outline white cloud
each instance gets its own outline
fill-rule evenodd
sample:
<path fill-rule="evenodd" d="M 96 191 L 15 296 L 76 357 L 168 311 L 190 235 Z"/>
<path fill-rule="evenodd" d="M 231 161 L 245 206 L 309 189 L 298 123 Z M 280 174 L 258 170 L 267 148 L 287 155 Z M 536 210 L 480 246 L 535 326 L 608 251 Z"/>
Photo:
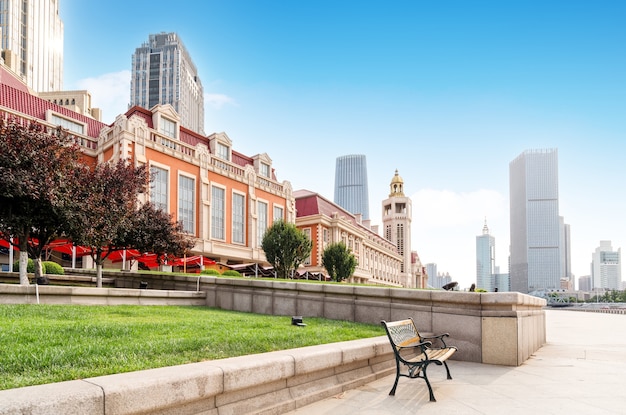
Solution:
<path fill-rule="evenodd" d="M 220 109 L 227 104 L 232 105 L 236 105 L 236 101 L 231 97 L 224 94 L 210 93 L 205 93 L 204 98 L 205 104 L 210 106 L 216 109 Z"/>
<path fill-rule="evenodd" d="M 110 123 L 120 114 L 126 112 L 130 98 L 130 83 L 131 73 L 128 69 L 122 71 L 103 74 L 97 77 L 81 79 L 76 82 L 78 89 L 86 89 L 91 93 L 92 99 L 92 106 L 101 109 L 103 113 L 103 122 Z"/>
<path fill-rule="evenodd" d="M 502 272 L 507 271 L 509 231 L 508 214 L 509 209 L 507 197 L 496 191 L 483 189 L 471 192 L 458 193 L 446 190 L 423 189 L 411 196 L 413 209 L 412 222 L 412 249 L 417 251 L 423 263 L 437 263 L 439 272 L 449 272 L 454 281 L 458 281 L 463 288 L 469 287 L 475 279 L 475 237 L 481 234 L 485 217 L 491 234 L 496 240 L 496 265 L 500 266 Z"/>

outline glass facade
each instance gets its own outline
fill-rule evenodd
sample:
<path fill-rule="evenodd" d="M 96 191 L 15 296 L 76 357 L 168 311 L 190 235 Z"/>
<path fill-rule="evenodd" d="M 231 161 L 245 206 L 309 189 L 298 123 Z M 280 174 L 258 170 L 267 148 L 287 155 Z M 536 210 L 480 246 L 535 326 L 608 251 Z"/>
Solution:
<path fill-rule="evenodd" d="M 212 199 L 211 202 L 211 237 L 215 239 L 225 240 L 225 190 L 219 187 L 213 186 L 211 192 Z"/>
<path fill-rule="evenodd" d="M 356 214 L 361 214 L 363 220 L 369 220 L 369 204 L 368 187 L 366 159 L 365 155 L 346 155 L 336 159 L 334 202 L 351 213 Z"/>
<path fill-rule="evenodd" d="M 151 201 L 157 208 L 169 213 L 168 204 L 168 190 L 169 174 L 168 170 L 153 166 L 151 169 L 152 177 L 150 197 Z"/>
<path fill-rule="evenodd" d="M 510 278 L 512 291 L 527 292 L 560 289 L 561 267 L 561 230 L 559 212 L 558 177 L 558 153 L 556 149 L 547 149 L 543 150 L 530 150 L 523 153 L 510 163 L 510 233 L 511 241 Z"/>
<path fill-rule="evenodd" d="M 232 210 L 232 235 L 233 243 L 237 243 L 242 244 L 245 242 L 245 196 L 241 194 L 237 193 L 233 193 Z"/>

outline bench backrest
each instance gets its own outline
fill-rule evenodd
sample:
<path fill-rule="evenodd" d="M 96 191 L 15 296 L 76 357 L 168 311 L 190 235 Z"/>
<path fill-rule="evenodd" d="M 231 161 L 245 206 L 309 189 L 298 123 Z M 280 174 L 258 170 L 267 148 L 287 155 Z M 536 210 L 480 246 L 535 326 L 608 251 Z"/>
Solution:
<path fill-rule="evenodd" d="M 381 321 L 391 342 L 395 348 L 408 346 L 422 342 L 421 336 L 417 330 L 413 320 L 410 317 L 409 319 L 391 322 Z"/>

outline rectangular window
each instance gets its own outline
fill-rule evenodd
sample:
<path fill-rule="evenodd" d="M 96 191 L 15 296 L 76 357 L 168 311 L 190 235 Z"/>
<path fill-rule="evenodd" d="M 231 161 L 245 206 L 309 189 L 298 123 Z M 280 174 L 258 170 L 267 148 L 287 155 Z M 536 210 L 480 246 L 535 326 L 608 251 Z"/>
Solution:
<path fill-rule="evenodd" d="M 261 163 L 260 166 L 260 175 L 267 178 L 270 178 L 270 167 L 269 165 L 265 163 Z"/>
<path fill-rule="evenodd" d="M 179 197 L 178 218 L 183 224 L 183 230 L 188 233 L 195 235 L 195 179 L 181 175 L 179 178 Z"/>
<path fill-rule="evenodd" d="M 168 176 L 169 172 L 165 169 L 153 166 L 151 168 L 152 178 L 150 198 L 152 203 L 159 209 L 169 212 L 168 207 L 168 184 L 169 180 Z"/>
<path fill-rule="evenodd" d="M 238 243 L 243 244 L 245 240 L 245 196 L 237 193 L 233 193 L 232 210 L 232 235 L 233 243 Z"/>
<path fill-rule="evenodd" d="M 266 230 L 268 226 L 268 204 L 264 202 L 257 202 L 258 220 L 257 225 L 258 241 L 258 245 L 261 246 L 264 235 Z"/>
<path fill-rule="evenodd" d="M 211 206 L 211 237 L 216 239 L 225 240 L 225 189 L 217 187 L 212 187 L 211 197 L 212 195 Z"/>
<path fill-rule="evenodd" d="M 284 220 L 284 211 L 282 207 L 280 206 L 274 206 L 274 210 L 273 214 L 274 214 L 273 220 L 275 221 L 280 220 Z"/>
<path fill-rule="evenodd" d="M 162 134 L 167 136 L 171 138 L 176 138 L 176 124 L 175 122 L 161 116 L 160 121 L 159 132 Z"/>
<path fill-rule="evenodd" d="M 85 128 L 84 124 L 73 121 L 59 116 L 55 114 L 50 114 L 50 118 L 49 122 L 53 124 L 61 126 L 63 128 L 75 133 L 84 134 Z"/>
<path fill-rule="evenodd" d="M 225 160 L 230 161 L 229 156 L 229 147 L 223 144 L 219 143 L 217 143 L 217 156 L 222 159 Z"/>

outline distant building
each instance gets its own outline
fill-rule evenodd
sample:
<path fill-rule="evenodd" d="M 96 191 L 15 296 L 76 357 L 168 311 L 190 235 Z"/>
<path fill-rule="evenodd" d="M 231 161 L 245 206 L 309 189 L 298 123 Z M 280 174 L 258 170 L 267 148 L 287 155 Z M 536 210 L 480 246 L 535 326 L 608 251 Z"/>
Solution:
<path fill-rule="evenodd" d="M 494 276 L 494 287 L 493 291 L 502 292 L 506 292 L 511 291 L 510 288 L 510 278 L 508 273 L 499 273 L 497 270 Z"/>
<path fill-rule="evenodd" d="M 589 275 L 585 275 L 587 276 L 583 276 L 579 277 L 578 282 L 578 290 L 580 291 L 584 291 L 589 292 L 593 290 L 593 286 L 591 276 Z"/>
<path fill-rule="evenodd" d="M 382 202 L 382 208 L 383 216 L 382 220 L 384 232 L 383 237 L 396 245 L 397 251 L 403 258 L 400 271 L 400 279 L 403 280 L 402 286 L 413 288 L 418 286 L 415 277 L 412 273 L 411 258 L 411 233 L 412 211 L 412 200 L 404 194 L 404 183 L 397 170 L 390 184 L 390 190 L 389 197 Z"/>
<path fill-rule="evenodd" d="M 428 285 L 434 288 L 441 288 L 441 286 L 437 287 L 437 264 L 435 263 L 427 263 L 425 266 L 425 270 L 428 277 Z"/>
<path fill-rule="evenodd" d="M 600 288 L 600 289 L 621 290 L 622 286 L 621 271 L 621 247 L 615 252 L 612 247 L 611 241 L 600 241 L 600 245 L 592 255 L 592 263 L 591 265 L 593 289 Z"/>
<path fill-rule="evenodd" d="M 562 274 L 561 263 L 563 254 L 559 210 L 558 187 L 558 153 L 555 148 L 545 150 L 529 150 L 524 152 L 511 162 L 509 167 L 510 173 L 510 272 L 511 290 L 525 293 L 544 290 L 558 290 L 561 286 L 560 282 Z"/>
<path fill-rule="evenodd" d="M 98 108 L 93 108 L 91 102 L 91 94 L 85 90 L 78 90 L 76 91 L 59 91 L 38 93 L 39 97 L 58 105 L 62 106 L 82 115 L 88 116 L 102 122 L 102 111 Z"/>
<path fill-rule="evenodd" d="M 369 205 L 368 184 L 366 159 L 365 155 L 347 155 L 336 158 L 334 197 L 334 202 L 352 214 L 360 214 L 365 222 L 370 219 L 369 212 Z"/>
<path fill-rule="evenodd" d="M 563 216 L 559 217 L 560 225 L 560 235 L 561 239 L 560 243 L 561 255 L 561 275 L 562 287 L 565 283 L 568 290 L 574 290 L 575 284 L 574 276 L 571 270 L 571 246 L 570 225 L 565 223 Z"/>
<path fill-rule="evenodd" d="M 63 23 L 59 15 L 59 0 L 0 0 L 0 21 L 2 60 L 5 65 L 27 84 L 32 91 L 41 92 L 58 91 L 62 89 L 63 77 L 63 44 L 64 30 Z"/>
<path fill-rule="evenodd" d="M 151 109 L 158 104 L 170 104 L 180 117 L 182 126 L 200 134 L 204 134 L 204 91 L 197 70 L 186 48 L 176 33 L 149 34 L 149 40 L 136 49 L 132 57 L 131 91 L 130 106 L 140 106 L 147 109 Z M 173 133 L 174 123 L 170 123 L 164 127 Z"/>
<path fill-rule="evenodd" d="M 476 288 L 480 288 L 490 292 L 494 291 L 495 285 L 495 238 L 489 234 L 486 218 L 482 231 L 482 235 L 476 236 Z"/>
<path fill-rule="evenodd" d="M 304 261 L 302 271 L 312 274 L 327 273 L 322 264 L 322 255 L 327 246 L 333 243 L 343 242 L 346 246 L 355 256 L 358 263 L 351 281 L 355 282 L 395 286 L 404 286 L 400 271 L 403 257 L 397 253 L 396 245 L 382 237 L 362 223 L 360 215 L 355 215 L 318 194 L 307 190 L 299 190 L 294 192 L 296 212 L 296 226 L 311 239 L 313 247 L 310 257 Z"/>

